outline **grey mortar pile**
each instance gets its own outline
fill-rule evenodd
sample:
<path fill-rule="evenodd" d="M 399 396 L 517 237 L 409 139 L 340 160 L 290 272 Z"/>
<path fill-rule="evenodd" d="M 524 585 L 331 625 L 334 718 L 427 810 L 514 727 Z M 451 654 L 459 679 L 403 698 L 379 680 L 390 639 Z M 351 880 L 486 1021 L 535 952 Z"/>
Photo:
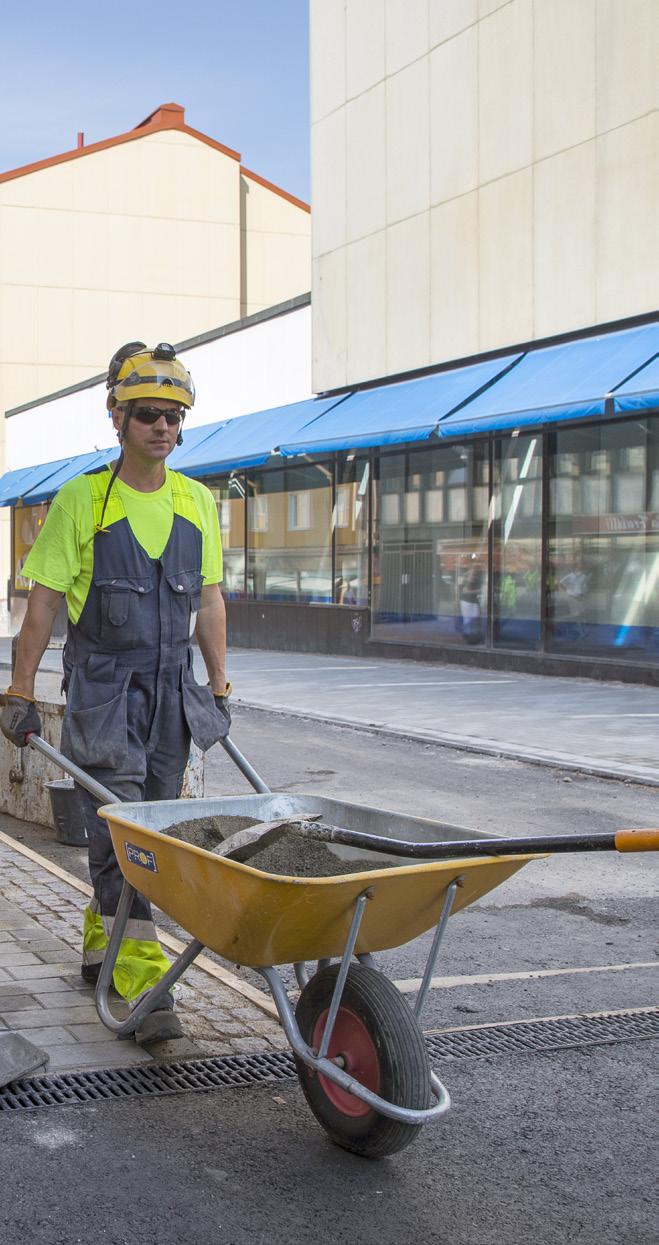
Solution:
<path fill-rule="evenodd" d="M 295 877 L 328 877 L 393 867 L 406 862 L 362 857 L 348 860 L 340 858 L 322 843 L 311 840 L 295 832 L 285 832 L 278 840 L 254 855 L 247 864 L 264 872 Z M 212 852 L 224 839 L 237 831 L 254 825 L 254 819 L 236 816 L 208 817 L 185 821 L 171 827 L 163 833 Z"/>

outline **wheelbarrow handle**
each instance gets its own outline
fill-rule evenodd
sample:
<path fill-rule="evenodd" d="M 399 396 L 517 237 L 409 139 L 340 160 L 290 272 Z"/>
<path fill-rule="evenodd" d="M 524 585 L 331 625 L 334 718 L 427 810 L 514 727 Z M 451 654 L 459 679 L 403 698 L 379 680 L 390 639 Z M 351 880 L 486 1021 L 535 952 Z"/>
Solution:
<path fill-rule="evenodd" d="M 230 738 L 226 736 L 219 741 L 227 754 L 231 759 L 257 793 L 264 794 L 269 794 L 271 790 L 247 760 Z"/>
<path fill-rule="evenodd" d="M 615 847 L 618 852 L 659 851 L 659 828 L 651 828 L 647 829 L 629 829 L 618 831 L 615 835 Z"/>
<path fill-rule="evenodd" d="M 529 836 L 513 838 L 491 838 L 429 841 L 408 841 L 378 836 L 319 823 L 308 823 L 301 829 L 306 838 L 379 852 L 413 861 L 509 856 L 514 855 L 538 855 L 601 851 L 659 851 L 659 830 L 623 830 L 614 834 Z M 295 819 L 291 818 L 291 828 L 295 828 Z"/>
<path fill-rule="evenodd" d="M 102 804 L 115 804 L 120 802 L 115 794 L 92 778 L 56 749 L 37 734 L 31 733 L 27 735 L 27 744 L 57 765 L 96 798 L 101 800 Z"/>
<path fill-rule="evenodd" d="M 115 794 L 88 775 L 73 762 L 38 735 L 30 732 L 27 737 L 28 744 L 57 765 L 94 796 L 101 800 L 103 804 L 115 804 L 120 802 Z M 220 741 L 224 749 L 257 792 L 266 794 L 270 792 L 269 788 L 230 739 L 226 737 Z"/>

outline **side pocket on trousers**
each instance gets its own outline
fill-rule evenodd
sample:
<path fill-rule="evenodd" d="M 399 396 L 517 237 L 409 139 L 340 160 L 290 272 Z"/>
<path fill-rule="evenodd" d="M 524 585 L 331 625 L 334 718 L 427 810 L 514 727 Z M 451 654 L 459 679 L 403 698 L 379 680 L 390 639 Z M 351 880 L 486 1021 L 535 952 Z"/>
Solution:
<path fill-rule="evenodd" d="M 120 693 L 107 702 L 89 708 L 79 709 L 66 709 L 62 727 L 62 751 L 82 767 L 96 767 L 110 769 L 120 769 L 127 756 L 127 683 Z"/>
<path fill-rule="evenodd" d="M 188 682 L 184 680 L 181 687 L 184 713 L 194 743 L 204 752 L 220 739 L 224 732 L 216 709 L 214 696 L 210 687 L 202 686 L 194 682 Z"/>

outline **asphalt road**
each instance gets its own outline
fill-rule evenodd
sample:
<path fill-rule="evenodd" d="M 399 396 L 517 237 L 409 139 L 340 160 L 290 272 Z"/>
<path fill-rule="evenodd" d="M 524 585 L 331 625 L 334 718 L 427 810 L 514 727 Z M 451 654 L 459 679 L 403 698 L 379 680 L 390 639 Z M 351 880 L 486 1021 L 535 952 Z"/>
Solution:
<path fill-rule="evenodd" d="M 483 984 L 471 982 L 431 992 L 424 1019 L 427 1029 L 458 1023 L 474 1023 L 650 1005 L 656 1000 L 656 900 L 659 889 L 659 865 L 655 856 L 606 854 L 557 856 L 527 865 L 516 876 L 450 921 L 436 973 L 445 976 L 475 976 L 559 970 L 562 975 Z M 626 826 L 659 825 L 659 797 L 655 788 L 595 779 L 509 760 L 492 758 L 245 710 L 236 711 L 233 739 L 268 783 L 277 790 L 312 791 L 378 807 L 437 818 L 497 834 L 608 832 Z M 421 975 L 431 934 L 406 946 L 377 957 L 394 980 L 407 982 Z M 227 794 L 246 790 L 246 783 L 218 747 L 207 756 L 206 794 Z M 600 971 L 603 967 L 649 962 L 655 969 Z M 579 967 L 593 972 L 564 972 Z"/>
<path fill-rule="evenodd" d="M 3 1241 L 10 1245 L 306 1245 L 311 1241 L 351 1245 L 530 1245 L 656 1245 L 656 1222 L 652 1206 L 656 1144 L 645 1094 L 651 1068 L 649 1042 L 617 1048 L 450 1064 L 454 1110 L 400 1155 L 380 1163 L 357 1159 L 331 1145 L 313 1122 L 294 1083 L 146 1101 L 56 1109 L 0 1117 Z"/>
<path fill-rule="evenodd" d="M 546 1054 L 449 1061 L 439 1068 L 451 1091 L 454 1109 L 399 1156 L 373 1165 L 332 1148 L 309 1114 L 296 1083 L 0 1116 L 0 1170 L 6 1245 L 70 1245 L 76 1241 L 175 1245 L 307 1242 L 309 1238 L 382 1245 L 403 1240 L 456 1245 L 545 1245 L 649 1245 L 657 1239 L 653 1198 L 656 1132 L 649 1096 L 653 1043 L 636 1042 Z M 561 856 L 529 864 L 514 878 L 451 921 L 424 1023 L 426 1029 L 644 1007 L 656 1001 L 653 928 L 658 874 L 654 856 Z M 239 709 L 232 737 L 274 789 L 318 792 L 503 833 L 597 830 L 658 823 L 657 789 L 568 775 L 557 771 Z M 245 782 L 218 748 L 208 756 L 207 795 L 246 791 Z M 411 982 L 422 972 L 424 940 L 380 958 L 397 981 Z M 25 840 L 75 872 L 84 870 L 83 854 L 53 845 L 46 832 L 25 831 Z"/>

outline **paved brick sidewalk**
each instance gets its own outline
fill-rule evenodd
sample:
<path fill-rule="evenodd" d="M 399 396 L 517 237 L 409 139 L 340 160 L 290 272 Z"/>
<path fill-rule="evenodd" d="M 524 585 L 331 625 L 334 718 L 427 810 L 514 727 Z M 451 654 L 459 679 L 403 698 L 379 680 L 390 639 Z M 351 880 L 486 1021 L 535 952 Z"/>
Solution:
<path fill-rule="evenodd" d="M 84 984 L 80 976 L 81 927 L 85 896 L 40 864 L 1 841 L 0 846 L 0 1027 L 19 1031 L 50 1055 L 48 1072 L 126 1066 L 165 1059 L 197 1058 L 284 1048 L 288 1045 L 277 1022 L 236 992 L 193 965 L 179 986 L 180 996 L 177 1006 L 187 1038 L 142 1049 L 133 1042 L 114 1040 L 96 1016 L 92 989 Z"/>

